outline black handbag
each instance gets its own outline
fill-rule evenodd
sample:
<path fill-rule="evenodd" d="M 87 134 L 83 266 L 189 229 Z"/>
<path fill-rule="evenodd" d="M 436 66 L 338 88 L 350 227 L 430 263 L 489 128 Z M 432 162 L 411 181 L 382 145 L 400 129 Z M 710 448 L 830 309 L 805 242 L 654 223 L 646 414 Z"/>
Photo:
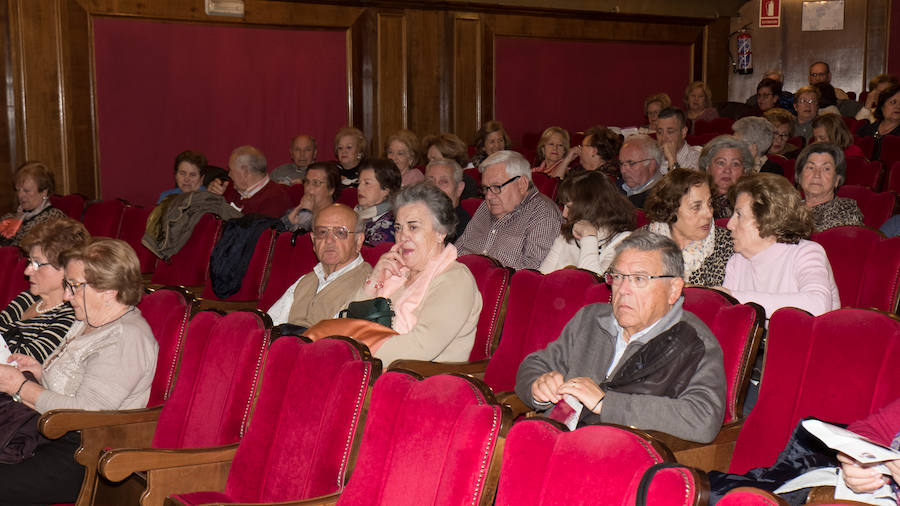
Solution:
<path fill-rule="evenodd" d="M 349 304 L 347 309 L 342 310 L 339 314 L 339 318 L 352 318 L 365 320 L 380 324 L 386 327 L 392 328 L 393 320 L 395 314 L 393 309 L 391 300 L 383 297 L 375 297 L 377 298 L 362 301 L 352 302 Z"/>

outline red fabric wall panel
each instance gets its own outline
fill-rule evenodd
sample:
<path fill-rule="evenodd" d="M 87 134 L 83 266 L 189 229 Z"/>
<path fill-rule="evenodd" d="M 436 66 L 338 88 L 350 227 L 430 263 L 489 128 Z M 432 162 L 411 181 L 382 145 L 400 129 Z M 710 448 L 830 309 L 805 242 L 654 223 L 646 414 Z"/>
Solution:
<path fill-rule="evenodd" d="M 174 186 L 172 162 L 179 151 L 191 149 L 204 153 L 212 164 L 225 167 L 230 150 L 242 144 L 255 145 L 267 156 L 269 171 L 288 160 L 289 139 L 298 132 L 311 133 L 318 141 L 319 159 L 333 159 L 332 138 L 337 129 L 348 122 L 346 35 L 344 31 L 307 31 L 153 22 L 111 18 L 94 19 L 99 157 L 102 199 L 121 197 L 138 204 L 154 204 L 160 192 Z"/>
<path fill-rule="evenodd" d="M 690 81 L 691 46 L 608 42 L 569 41 L 523 38 L 497 37 L 495 43 L 495 118 L 503 122 L 516 148 L 520 147 L 525 134 L 539 134 L 548 126 L 561 126 L 573 133 L 597 124 L 620 126 L 637 126 L 645 124 L 642 107 L 644 98 L 654 93 L 667 92 L 675 105 L 681 106 L 684 90 Z M 535 146 L 523 146 L 531 150 Z"/>

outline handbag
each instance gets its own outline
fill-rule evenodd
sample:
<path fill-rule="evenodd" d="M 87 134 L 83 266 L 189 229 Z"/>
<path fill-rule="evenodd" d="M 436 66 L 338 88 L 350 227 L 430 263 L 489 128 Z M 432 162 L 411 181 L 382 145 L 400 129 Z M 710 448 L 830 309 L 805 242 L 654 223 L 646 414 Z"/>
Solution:
<path fill-rule="evenodd" d="M 361 319 L 349 318 L 332 319 L 322 320 L 306 330 L 302 335 L 314 341 L 331 336 L 346 336 L 366 345 L 373 355 L 386 340 L 398 334 L 394 330 L 379 323 Z"/>
<path fill-rule="evenodd" d="M 385 327 L 392 328 L 395 314 L 393 309 L 391 300 L 384 297 L 375 297 L 377 298 L 362 301 L 352 302 L 349 304 L 347 309 L 340 311 L 339 318 L 351 318 L 370 321 L 381 325 Z"/>

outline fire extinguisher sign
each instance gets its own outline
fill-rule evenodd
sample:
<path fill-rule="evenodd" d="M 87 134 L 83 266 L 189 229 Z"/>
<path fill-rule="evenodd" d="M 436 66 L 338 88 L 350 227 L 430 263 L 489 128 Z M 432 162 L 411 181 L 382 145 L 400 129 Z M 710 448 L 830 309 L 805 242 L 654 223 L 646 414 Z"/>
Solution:
<path fill-rule="evenodd" d="M 781 0 L 759 0 L 760 5 L 759 26 L 760 28 L 769 27 L 780 27 L 780 16 Z"/>

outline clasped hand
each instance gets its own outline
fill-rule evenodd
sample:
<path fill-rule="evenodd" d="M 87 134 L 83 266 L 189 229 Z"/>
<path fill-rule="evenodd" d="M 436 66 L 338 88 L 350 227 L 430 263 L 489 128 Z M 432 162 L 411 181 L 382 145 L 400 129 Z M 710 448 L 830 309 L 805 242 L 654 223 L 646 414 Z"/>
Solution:
<path fill-rule="evenodd" d="M 21 385 L 25 378 L 23 372 L 30 371 L 39 382 L 42 376 L 42 367 L 40 363 L 32 357 L 26 355 L 15 353 L 8 358 L 8 362 L 17 362 L 17 366 L 14 366 L 6 364 L 0 365 L 0 391 L 10 394 L 14 394 Z"/>
<path fill-rule="evenodd" d="M 545 403 L 549 402 L 555 404 L 559 402 L 565 394 L 571 395 L 584 405 L 586 409 L 599 413 L 601 407 L 600 403 L 606 394 L 593 379 L 588 377 L 577 377 L 565 381 L 561 373 L 557 371 L 552 371 L 542 375 L 535 380 L 531 388 L 531 392 L 535 401 Z"/>

